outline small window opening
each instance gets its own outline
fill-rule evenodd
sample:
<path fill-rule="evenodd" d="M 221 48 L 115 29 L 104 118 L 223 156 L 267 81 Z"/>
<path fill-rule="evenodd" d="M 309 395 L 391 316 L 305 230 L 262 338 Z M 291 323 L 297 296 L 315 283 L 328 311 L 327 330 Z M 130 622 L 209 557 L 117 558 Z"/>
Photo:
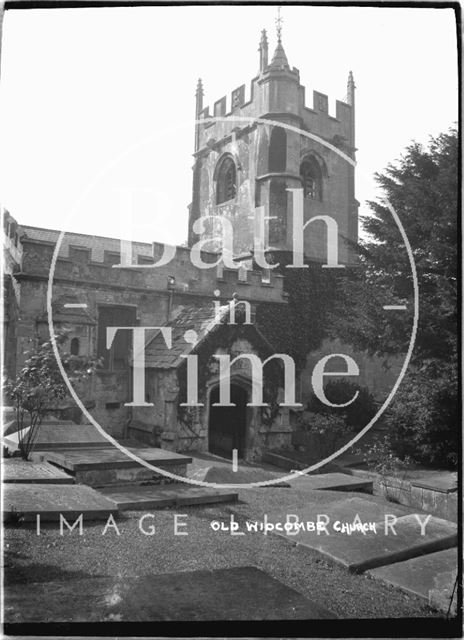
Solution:
<path fill-rule="evenodd" d="M 80 346 L 79 339 L 75 337 L 76 338 L 72 338 L 70 345 L 70 349 L 71 355 L 79 356 Z"/>

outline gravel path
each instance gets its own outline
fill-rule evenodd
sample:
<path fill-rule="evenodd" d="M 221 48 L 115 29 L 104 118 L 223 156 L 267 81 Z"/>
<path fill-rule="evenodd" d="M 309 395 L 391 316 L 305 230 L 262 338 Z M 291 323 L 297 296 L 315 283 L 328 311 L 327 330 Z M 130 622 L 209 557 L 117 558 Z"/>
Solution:
<path fill-rule="evenodd" d="M 232 536 L 226 532 L 213 532 L 209 522 L 213 520 L 225 521 L 233 512 L 237 520 L 252 515 L 256 518 L 263 513 L 288 504 L 307 506 L 309 494 L 288 489 L 261 489 L 240 490 L 241 502 L 234 504 L 205 507 L 188 507 L 157 511 L 145 519 L 143 525 L 146 530 L 155 525 L 155 535 L 144 535 L 138 527 L 142 512 L 127 512 L 117 523 L 120 535 L 111 526 L 103 536 L 104 523 L 85 524 L 82 537 L 77 530 L 60 535 L 58 524 L 43 525 L 40 537 L 36 533 L 35 528 L 9 527 L 5 529 L 5 585 L 56 580 L 70 580 L 94 576 L 135 576 L 243 566 L 256 566 L 338 616 L 350 618 L 439 616 L 436 612 L 429 610 L 420 600 L 361 575 L 354 575 L 339 567 L 328 564 L 308 550 L 299 548 L 276 536 L 259 533 L 250 533 L 243 536 Z M 174 535 L 175 514 L 187 514 L 185 530 L 189 535 Z M 341 494 L 336 492 L 313 492 L 310 497 L 316 496 L 319 503 L 340 499 Z"/>

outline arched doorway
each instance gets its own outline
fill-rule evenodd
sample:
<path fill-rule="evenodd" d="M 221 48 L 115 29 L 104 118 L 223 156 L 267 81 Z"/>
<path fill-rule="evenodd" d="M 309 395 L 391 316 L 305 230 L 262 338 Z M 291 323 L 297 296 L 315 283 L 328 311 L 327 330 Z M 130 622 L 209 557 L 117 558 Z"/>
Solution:
<path fill-rule="evenodd" d="M 228 459 L 232 459 L 232 451 L 237 448 L 238 454 L 238 458 L 243 458 L 245 454 L 246 440 L 247 410 L 248 392 L 242 387 L 235 384 L 231 384 L 230 391 L 230 402 L 237 406 L 212 406 L 219 401 L 219 386 L 217 386 L 210 392 L 210 400 L 208 432 L 209 438 L 209 452 L 224 457 Z"/>

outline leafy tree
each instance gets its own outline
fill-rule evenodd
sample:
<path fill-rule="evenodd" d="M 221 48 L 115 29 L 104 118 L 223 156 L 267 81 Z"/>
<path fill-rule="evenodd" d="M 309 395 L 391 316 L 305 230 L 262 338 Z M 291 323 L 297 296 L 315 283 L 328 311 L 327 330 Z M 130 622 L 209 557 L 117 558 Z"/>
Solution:
<path fill-rule="evenodd" d="M 452 464 L 456 459 L 458 431 L 457 424 L 458 393 L 457 374 L 457 289 L 458 139 L 457 132 L 454 128 L 430 140 L 427 149 L 415 142 L 409 146 L 398 162 L 389 165 L 383 173 L 376 174 L 376 179 L 387 200 L 368 203 L 372 213 L 361 220 L 368 238 L 360 244 L 361 266 L 347 279 L 343 318 L 334 319 L 335 332 L 356 345 L 377 354 L 398 354 L 406 352 L 411 334 L 413 310 L 413 279 L 404 241 L 389 209 L 388 202 L 397 213 L 410 243 L 416 267 L 419 292 L 419 322 L 410 369 L 394 400 L 386 419 L 395 436 L 396 448 L 404 454 L 409 453 L 419 461 L 435 464 Z M 390 312 L 382 310 L 385 304 L 407 304 L 407 311 Z"/>
<path fill-rule="evenodd" d="M 69 392 L 56 360 L 51 341 L 47 341 L 36 345 L 31 351 L 26 353 L 27 357 L 23 367 L 15 379 L 7 382 L 6 391 L 14 407 L 18 437 L 18 444 L 20 453 L 23 459 L 28 460 L 36 442 L 40 427 L 45 415 L 56 406 L 57 402 L 65 398 Z M 63 367 L 71 383 L 74 384 L 84 380 L 94 373 L 100 361 L 89 357 L 72 355 L 65 348 L 68 339 L 66 330 L 60 330 L 55 337 L 60 354 Z"/>

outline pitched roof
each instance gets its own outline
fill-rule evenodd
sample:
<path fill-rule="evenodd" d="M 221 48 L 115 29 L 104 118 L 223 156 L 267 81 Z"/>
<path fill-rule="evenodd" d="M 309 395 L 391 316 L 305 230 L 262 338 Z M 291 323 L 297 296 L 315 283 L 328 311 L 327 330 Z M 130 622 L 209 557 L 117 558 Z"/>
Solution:
<path fill-rule="evenodd" d="M 279 40 L 276 48 L 271 62 L 268 69 L 276 69 L 289 68 L 289 65 L 286 54 L 282 45 L 281 41 Z"/>
<path fill-rule="evenodd" d="M 186 355 L 192 352 L 217 325 L 216 315 L 213 304 L 196 307 L 186 307 L 182 309 L 175 319 L 165 326 L 172 328 L 172 338 L 171 349 L 167 346 L 161 331 L 148 337 L 145 349 L 145 366 L 153 368 L 177 368 L 183 361 L 182 355 Z M 186 342 L 184 335 L 187 330 L 196 332 L 198 339 L 194 342 Z M 229 306 L 220 307 L 218 320 L 228 313 Z"/>
<path fill-rule="evenodd" d="M 167 346 L 161 331 L 151 335 L 146 342 L 145 351 L 145 366 L 149 368 L 164 369 L 178 368 L 185 360 L 181 355 L 187 355 L 197 350 L 213 331 L 226 323 L 230 309 L 229 304 L 221 306 L 217 312 L 212 304 L 195 307 L 185 307 L 170 324 L 164 326 L 172 328 L 172 338 L 171 349 Z M 272 350 L 272 346 L 254 325 L 249 326 Z M 191 336 L 186 335 L 190 342 L 186 342 L 185 332 L 189 330 L 196 333 Z M 190 341 L 190 337 L 197 339 Z"/>

